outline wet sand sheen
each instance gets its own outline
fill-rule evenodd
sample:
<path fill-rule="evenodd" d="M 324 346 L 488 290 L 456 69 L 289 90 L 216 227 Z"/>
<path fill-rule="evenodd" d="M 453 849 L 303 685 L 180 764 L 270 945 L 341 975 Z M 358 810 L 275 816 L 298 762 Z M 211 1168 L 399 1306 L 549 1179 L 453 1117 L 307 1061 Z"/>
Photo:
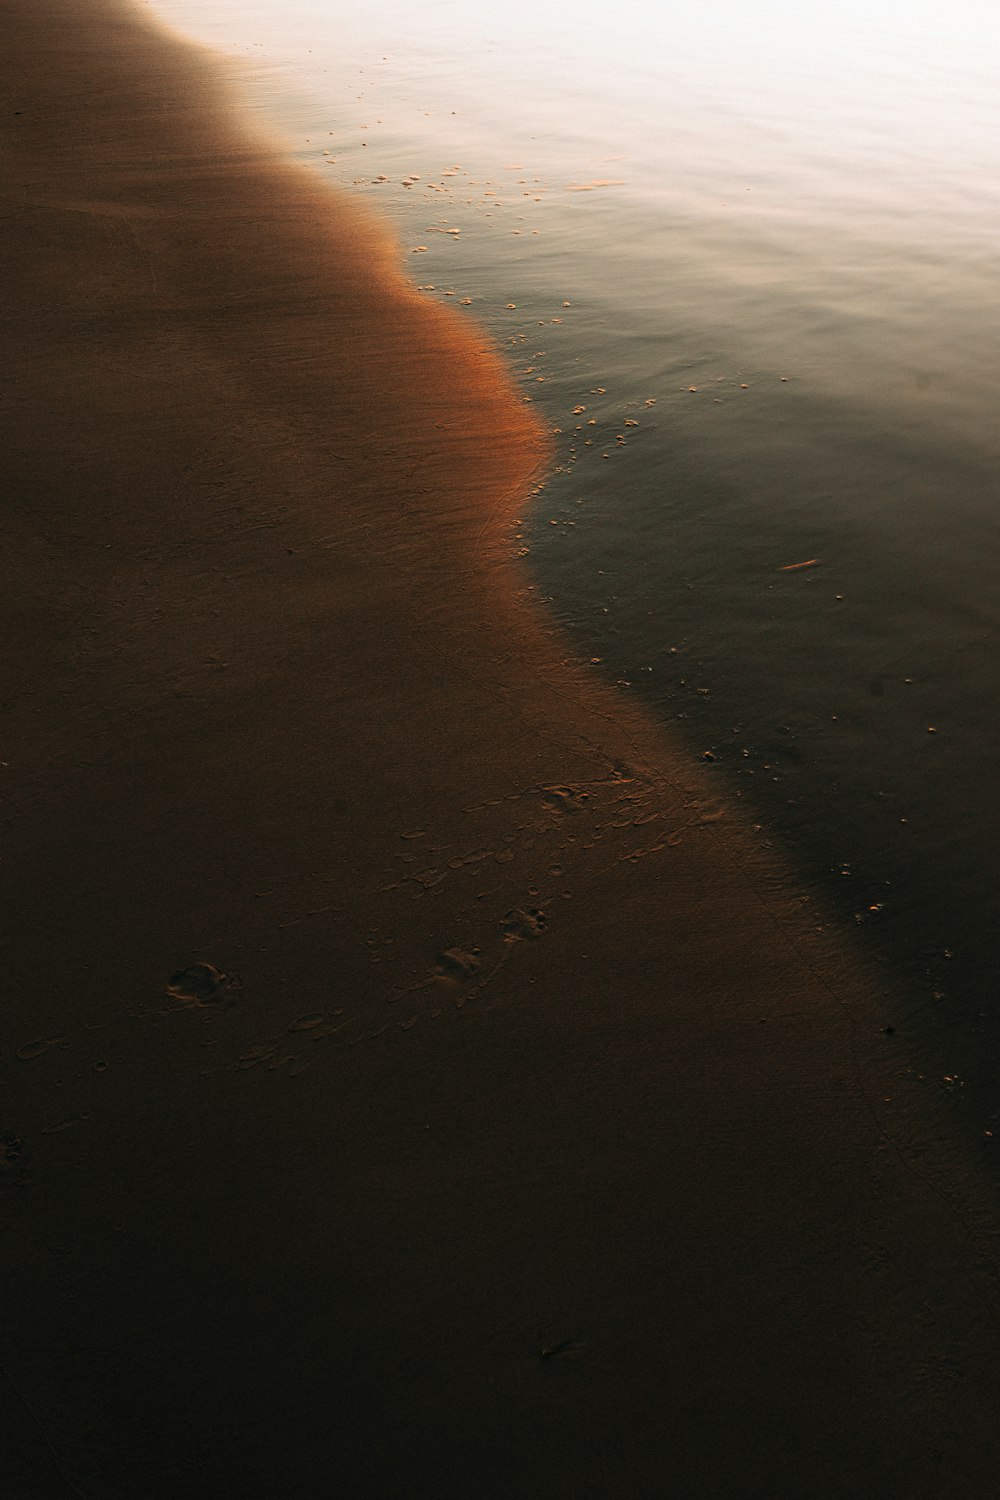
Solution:
<path fill-rule="evenodd" d="M 906 1062 L 884 1032 L 886 1001 L 845 940 L 803 910 L 791 878 L 648 722 L 574 666 L 516 570 L 511 523 L 546 461 L 547 438 L 475 327 L 417 299 L 386 230 L 243 128 L 212 63 L 117 0 L 17 0 L 7 9 L 4 274 L 16 287 L 4 598 L 8 764 L 4 835 L 8 1254 L 3 1365 L 16 1427 L 4 1459 L 8 1494 L 318 1496 L 957 1495 L 983 1492 L 996 1457 L 995 1205 L 938 1120 L 909 1110 Z"/>

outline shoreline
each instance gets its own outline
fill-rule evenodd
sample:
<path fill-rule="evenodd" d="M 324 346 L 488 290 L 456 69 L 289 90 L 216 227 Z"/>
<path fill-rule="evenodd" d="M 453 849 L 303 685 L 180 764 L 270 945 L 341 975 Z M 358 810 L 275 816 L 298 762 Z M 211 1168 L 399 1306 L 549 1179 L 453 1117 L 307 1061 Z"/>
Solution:
<path fill-rule="evenodd" d="M 14 505 L 5 539 L 9 791 L 5 814 L 7 1230 L 11 1261 L 2 1363 L 23 1422 L 9 1450 L 7 1492 L 28 1497 L 195 1494 L 486 1497 L 982 1494 L 998 1460 L 996 1210 L 991 1190 L 927 1109 L 880 1109 L 912 1088 L 884 1033 L 886 1000 L 845 935 L 804 911 L 793 877 L 646 717 L 578 669 L 517 568 L 510 526 L 546 458 L 548 440 L 483 334 L 407 287 L 389 231 L 241 125 L 209 57 L 155 27 L 123 0 L 13 0 L 8 59 L 6 272 L 21 291 L 9 324 L 19 356 L 6 463 Z M 198 1001 L 167 996 L 171 975 L 202 961 L 239 980 Z"/>

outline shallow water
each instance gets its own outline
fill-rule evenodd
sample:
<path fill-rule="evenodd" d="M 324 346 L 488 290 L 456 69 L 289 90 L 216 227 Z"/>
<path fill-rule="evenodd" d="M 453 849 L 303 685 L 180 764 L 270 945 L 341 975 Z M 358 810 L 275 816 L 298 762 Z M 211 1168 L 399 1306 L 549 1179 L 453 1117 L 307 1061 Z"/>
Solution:
<path fill-rule="evenodd" d="M 1000 723 L 995 667 L 1000 595 L 998 260 L 1000 256 L 1000 22 L 986 6 L 901 4 L 657 3 L 513 5 L 427 0 L 417 9 L 392 0 L 156 0 L 156 10 L 179 28 L 250 64 L 250 100 L 304 161 L 380 206 L 397 223 L 408 273 L 427 291 L 480 320 L 506 348 L 525 393 L 560 431 L 558 468 L 525 515 L 522 542 L 537 585 L 594 669 L 639 695 L 740 795 L 762 832 L 790 845 L 808 886 L 830 895 L 901 987 L 900 1028 L 939 1042 L 950 1090 L 967 1080 L 987 1123 L 1000 1024 L 994 957 L 1000 814 L 994 771 Z"/>

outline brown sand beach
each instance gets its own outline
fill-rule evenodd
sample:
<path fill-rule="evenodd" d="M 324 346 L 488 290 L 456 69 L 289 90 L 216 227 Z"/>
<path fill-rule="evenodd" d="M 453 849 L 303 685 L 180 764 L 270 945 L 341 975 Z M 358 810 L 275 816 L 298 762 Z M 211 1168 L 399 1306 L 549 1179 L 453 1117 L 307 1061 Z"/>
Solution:
<path fill-rule="evenodd" d="M 2 1493 L 12 1500 L 153 1500 L 181 1496 L 522 1500 L 546 1497 L 985 1496 L 997 1488 L 998 1337 L 995 1196 L 948 1119 L 921 1104 L 885 975 L 874 976 L 695 757 L 590 675 L 544 615 L 516 558 L 512 525 L 549 461 L 549 439 L 476 326 L 417 298 L 388 230 L 249 129 L 212 58 L 159 30 L 127 0 L 7 0 L 2 15 L 4 373 L 3 518 L 3 1094 Z"/>

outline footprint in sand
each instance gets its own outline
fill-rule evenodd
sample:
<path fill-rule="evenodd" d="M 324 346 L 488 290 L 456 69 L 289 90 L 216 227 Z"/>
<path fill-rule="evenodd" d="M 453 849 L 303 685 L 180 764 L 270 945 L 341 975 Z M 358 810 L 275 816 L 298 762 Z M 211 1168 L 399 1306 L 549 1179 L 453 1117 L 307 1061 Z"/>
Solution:
<path fill-rule="evenodd" d="M 210 963 L 199 962 L 174 973 L 167 983 L 167 993 L 174 998 L 193 1005 L 209 1005 L 223 1003 L 228 992 L 239 985 L 236 975 L 226 974 Z"/>
<path fill-rule="evenodd" d="M 542 803 L 551 811 L 561 813 L 572 813 L 580 810 L 589 797 L 589 793 L 567 785 L 560 785 L 542 788 Z"/>
<path fill-rule="evenodd" d="M 465 980 L 480 971 L 481 963 L 476 950 L 469 952 L 457 947 L 451 947 L 436 956 L 438 976 L 460 982 Z"/>
<path fill-rule="evenodd" d="M 541 936 L 547 926 L 548 919 L 544 911 L 538 908 L 515 908 L 502 919 L 501 927 L 507 941 L 534 940 Z"/>

